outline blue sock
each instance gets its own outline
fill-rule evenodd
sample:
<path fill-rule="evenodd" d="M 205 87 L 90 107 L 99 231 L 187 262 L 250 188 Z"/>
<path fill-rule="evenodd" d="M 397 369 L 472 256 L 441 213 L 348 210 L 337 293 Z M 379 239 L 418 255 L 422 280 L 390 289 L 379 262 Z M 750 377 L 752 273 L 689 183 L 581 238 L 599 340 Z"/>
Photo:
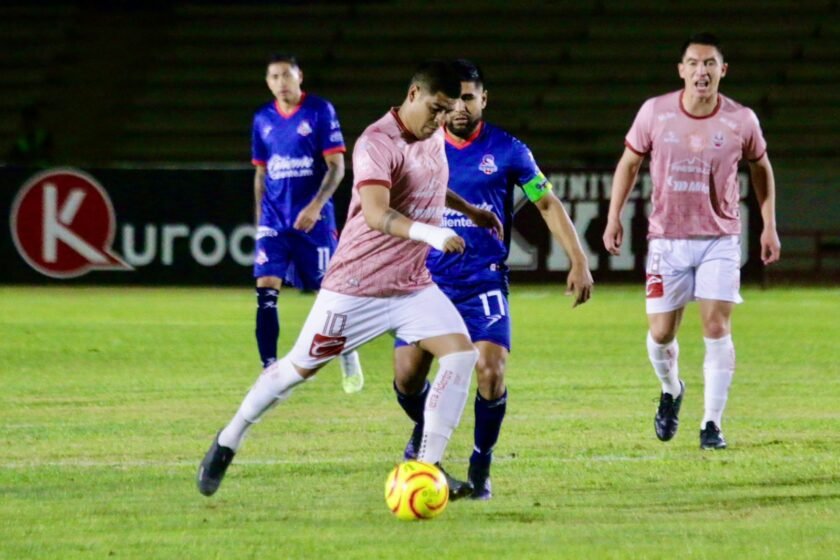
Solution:
<path fill-rule="evenodd" d="M 394 388 L 398 402 L 409 417 L 417 424 L 423 426 L 425 402 L 427 396 L 431 385 L 426 381 L 424 387 L 419 393 L 412 395 L 407 395 L 400 392 L 394 383 Z"/>
<path fill-rule="evenodd" d="M 498 439 L 502 423 L 506 412 L 507 390 L 500 398 L 493 400 L 483 399 L 477 390 L 474 407 L 475 413 L 474 450 L 470 459 L 471 466 L 488 467 L 492 460 L 493 449 Z"/>
<path fill-rule="evenodd" d="M 257 300 L 256 325 L 256 336 L 258 348 L 263 367 L 267 367 L 277 359 L 277 344 L 280 328 L 277 304 L 278 290 L 271 288 L 261 288 L 256 288 Z"/>

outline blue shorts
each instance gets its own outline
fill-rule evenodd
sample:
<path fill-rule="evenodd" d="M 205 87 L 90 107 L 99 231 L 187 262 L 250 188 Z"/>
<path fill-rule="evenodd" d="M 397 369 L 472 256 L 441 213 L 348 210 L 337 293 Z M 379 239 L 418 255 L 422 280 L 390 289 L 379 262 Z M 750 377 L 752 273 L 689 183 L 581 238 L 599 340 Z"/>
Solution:
<path fill-rule="evenodd" d="M 309 234 L 288 228 L 277 230 L 263 226 L 259 227 L 256 241 L 254 267 L 254 277 L 277 276 L 285 282 L 303 290 L 318 290 L 330 259 L 337 245 L 337 235 L 335 229 L 323 226 L 316 226 Z"/>
<path fill-rule="evenodd" d="M 511 346 L 511 325 L 507 292 L 501 288 L 475 292 L 471 290 L 468 296 L 464 292 L 448 290 L 442 287 L 442 291 L 449 297 L 464 320 L 472 342 L 487 341 L 503 347 L 510 352 Z M 395 347 L 407 346 L 407 343 L 397 338 L 395 342 Z"/>

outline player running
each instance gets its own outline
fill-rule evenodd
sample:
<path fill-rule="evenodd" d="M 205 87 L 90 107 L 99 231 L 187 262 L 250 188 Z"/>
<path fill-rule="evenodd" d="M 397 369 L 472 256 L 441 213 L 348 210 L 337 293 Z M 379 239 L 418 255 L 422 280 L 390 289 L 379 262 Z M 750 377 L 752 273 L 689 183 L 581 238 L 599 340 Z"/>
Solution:
<path fill-rule="evenodd" d="M 780 247 L 775 218 L 775 180 L 762 133 L 755 112 L 720 94 L 718 85 L 728 70 L 718 38 L 709 33 L 699 33 L 684 43 L 678 68 L 684 89 L 646 100 L 625 139 L 625 149 L 614 174 L 608 221 L 603 237 L 607 251 L 618 256 L 624 239 L 620 217 L 646 155 L 651 154 L 652 210 L 649 218 L 646 296 L 649 331 L 647 335 L 648 355 L 662 388 L 654 425 L 657 437 L 664 442 L 673 438 L 679 426 L 678 415 L 686 389 L 678 370 L 679 347 L 676 338 L 686 303 L 698 299 L 706 351 L 704 360 L 705 408 L 700 434 L 701 449 L 723 449 L 727 445 L 721 431 L 721 421 L 735 367 L 735 352 L 731 332 L 731 315 L 735 304 L 740 303 L 740 193 L 737 170 L 740 159 L 747 159 L 763 222 L 760 240 L 762 261 L 766 266 L 780 259 Z"/>
<path fill-rule="evenodd" d="M 476 368 L 478 387 L 475 398 L 474 450 L 470 459 L 468 478 L 474 489 L 471 496 L 476 499 L 491 499 L 490 465 L 505 413 L 508 396 L 504 378 L 507 358 L 511 347 L 511 327 L 508 300 L 509 273 L 505 263 L 509 253 L 515 187 L 521 187 L 528 199 L 536 205 L 551 233 L 570 257 L 571 267 L 567 280 L 567 293 L 574 296 L 574 306 L 586 302 L 590 296 L 593 282 L 586 258 L 574 228 L 562 204 L 552 192 L 552 187 L 537 165 L 528 147 L 514 136 L 482 120 L 487 98 L 482 71 L 472 62 L 461 59 L 456 62 L 461 82 L 461 95 L 446 121 L 445 148 L 450 170 L 449 188 L 470 203 L 494 212 L 503 224 L 504 236 L 499 237 L 484 229 L 476 227 L 456 211 L 445 211 L 443 225 L 450 227 L 466 240 L 470 250 L 463 253 L 430 252 L 426 262 L 435 282 L 454 304 L 465 321 L 471 338 L 480 352 Z M 398 401 L 415 425 L 404 454 L 406 458 L 415 458 L 420 446 L 425 423 L 422 412 L 431 388 L 424 380 L 433 356 L 420 346 L 398 338 L 395 353 L 395 389 Z"/>
<path fill-rule="evenodd" d="M 294 346 L 287 355 L 268 366 L 254 384 L 230 423 L 216 436 L 198 471 L 198 489 L 208 497 L 216 492 L 247 431 L 272 407 L 288 398 L 294 387 L 304 382 L 339 353 L 350 351 L 388 331 L 438 357 L 439 366 L 425 410 L 426 424 L 417 458 L 438 465 L 465 406 L 471 373 L 478 354 L 456 309 L 433 282 L 424 262 L 430 246 L 445 253 L 464 251 L 465 241 L 451 229 L 439 227 L 445 203 L 460 211 L 482 227 L 493 228 L 501 236 L 501 225 L 492 213 L 467 204 L 461 198 L 447 193 L 448 171 L 444 149 L 442 123 L 460 93 L 460 80 L 452 63 L 425 62 L 413 76 L 404 102 L 367 128 L 355 145 L 353 156 L 354 185 L 347 223 L 318 295 Z M 448 477 L 452 499 L 464 495 L 464 484 Z"/>
<path fill-rule="evenodd" d="M 344 157 L 345 147 L 339 120 L 333 107 L 328 101 L 302 91 L 303 73 L 293 55 L 277 54 L 269 58 L 265 82 L 276 98 L 255 112 L 252 129 L 252 161 L 256 169 L 254 178 L 256 238 L 254 273 L 257 293 L 256 337 L 263 368 L 276 361 L 280 327 L 277 304 L 279 291 L 284 282 L 307 291 L 319 290 L 328 262 L 336 247 L 337 235 L 332 196 L 344 176 Z M 361 391 L 364 380 L 358 354 L 354 351 L 340 355 L 343 389 L 349 393 Z"/>

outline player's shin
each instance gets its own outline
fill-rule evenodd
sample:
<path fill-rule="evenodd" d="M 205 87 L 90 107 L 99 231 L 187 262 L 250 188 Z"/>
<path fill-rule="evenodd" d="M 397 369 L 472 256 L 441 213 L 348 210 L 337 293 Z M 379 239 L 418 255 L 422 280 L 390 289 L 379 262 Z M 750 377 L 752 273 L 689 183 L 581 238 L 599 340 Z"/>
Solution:
<path fill-rule="evenodd" d="M 277 345 L 280 329 L 277 303 L 279 291 L 273 288 L 259 287 L 256 289 L 257 297 L 256 326 L 255 333 L 259 352 L 263 367 L 267 367 L 277 359 Z"/>
<path fill-rule="evenodd" d="M 679 346 L 676 339 L 666 344 L 660 344 L 655 342 L 650 332 L 647 333 L 647 346 L 649 358 L 654 370 L 662 385 L 662 392 L 670 394 L 675 397 L 679 396 L 681 392 L 678 363 L 679 353 Z"/>
<path fill-rule="evenodd" d="M 466 351 L 446 355 L 439 358 L 439 368 L 426 400 L 424 413 L 425 425 L 422 442 L 418 456 L 419 461 L 434 464 L 440 462 L 452 433 L 459 423 L 467 398 L 471 375 L 478 357 L 478 350 Z"/>
<path fill-rule="evenodd" d="M 701 428 L 705 426 L 708 421 L 712 421 L 720 429 L 722 416 L 727 401 L 729 389 L 735 371 L 735 350 L 731 335 L 726 336 L 718 339 L 704 338 L 706 349 L 704 364 L 704 392 L 705 410 Z"/>
<path fill-rule="evenodd" d="M 293 388 L 306 380 L 297 371 L 289 359 L 284 357 L 265 369 L 245 397 L 233 419 L 219 434 L 219 444 L 237 451 L 251 426 L 259 421 L 266 412 L 289 397 Z"/>

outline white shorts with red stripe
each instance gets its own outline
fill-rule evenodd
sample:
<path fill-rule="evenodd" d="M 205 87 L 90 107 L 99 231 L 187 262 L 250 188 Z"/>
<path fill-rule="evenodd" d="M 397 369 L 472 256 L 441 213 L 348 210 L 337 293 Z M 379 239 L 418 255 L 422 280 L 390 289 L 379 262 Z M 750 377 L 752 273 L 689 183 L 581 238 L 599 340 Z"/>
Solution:
<path fill-rule="evenodd" d="M 694 239 L 653 239 L 649 241 L 646 271 L 646 308 L 648 314 L 669 312 L 683 307 L 689 302 L 696 299 L 705 299 L 739 303 L 743 301 L 740 295 L 740 266 L 741 252 L 739 236 L 732 235 L 712 238 Z"/>
<path fill-rule="evenodd" d="M 462 334 L 469 338 L 467 329 L 462 318 L 450 300 L 434 285 L 406 295 L 387 297 L 366 297 L 352 296 L 321 289 L 294 345 L 287 357 L 297 366 L 310 369 L 329 361 L 341 353 L 353 350 L 387 332 L 391 332 L 404 341 L 412 343 L 429 338 L 450 334 Z"/>

